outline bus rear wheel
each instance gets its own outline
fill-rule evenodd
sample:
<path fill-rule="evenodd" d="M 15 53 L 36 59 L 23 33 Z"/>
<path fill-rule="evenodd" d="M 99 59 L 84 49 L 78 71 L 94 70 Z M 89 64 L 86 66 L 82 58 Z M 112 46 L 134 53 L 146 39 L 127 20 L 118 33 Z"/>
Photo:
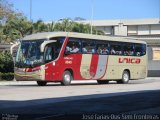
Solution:
<path fill-rule="evenodd" d="M 66 86 L 70 85 L 71 81 L 72 79 L 73 81 L 73 77 L 71 73 L 69 72 L 71 71 L 65 71 L 63 74 L 63 79 L 61 83 L 61 84 Z"/>
<path fill-rule="evenodd" d="M 130 77 L 129 72 L 125 70 L 122 75 L 122 80 L 118 80 L 117 83 L 121 83 L 126 84 L 129 82 Z"/>
<path fill-rule="evenodd" d="M 48 83 L 46 81 L 37 81 L 38 86 L 44 86 Z"/>

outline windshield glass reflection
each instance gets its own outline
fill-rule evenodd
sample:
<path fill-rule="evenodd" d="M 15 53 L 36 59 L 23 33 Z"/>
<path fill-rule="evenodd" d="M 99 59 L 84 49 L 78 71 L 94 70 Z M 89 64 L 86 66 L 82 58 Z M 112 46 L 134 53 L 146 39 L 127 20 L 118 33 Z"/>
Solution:
<path fill-rule="evenodd" d="M 25 41 L 21 42 L 21 44 L 19 48 L 16 60 L 16 66 L 21 67 L 27 67 L 40 65 L 43 61 L 43 55 L 40 51 L 40 46 L 44 40 L 37 40 L 35 41 Z"/>
<path fill-rule="evenodd" d="M 26 40 L 22 41 L 19 47 L 16 58 L 15 66 L 21 68 L 30 67 L 34 67 L 39 66 L 45 63 L 55 60 L 58 56 L 60 52 L 62 45 L 64 41 L 64 37 L 57 37 L 55 38 L 50 39 L 52 40 L 56 40 L 55 42 L 48 44 L 45 46 L 45 49 L 43 53 L 40 50 L 40 48 L 41 44 L 46 40 Z"/>

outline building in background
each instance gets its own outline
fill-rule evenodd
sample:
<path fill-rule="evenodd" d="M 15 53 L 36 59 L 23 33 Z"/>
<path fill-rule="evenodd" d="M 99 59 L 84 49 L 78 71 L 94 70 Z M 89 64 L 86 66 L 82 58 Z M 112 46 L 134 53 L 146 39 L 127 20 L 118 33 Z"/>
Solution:
<path fill-rule="evenodd" d="M 160 76 L 160 19 L 131 19 L 127 20 L 94 20 L 93 19 L 92 24 L 97 30 L 101 30 L 106 34 L 104 35 L 113 36 L 121 36 L 125 38 L 129 37 L 133 39 L 139 40 L 143 40 L 147 42 L 148 44 L 148 76 Z M 77 21 L 77 22 L 86 24 L 90 24 L 92 22 L 90 21 L 84 20 L 82 21 Z"/>

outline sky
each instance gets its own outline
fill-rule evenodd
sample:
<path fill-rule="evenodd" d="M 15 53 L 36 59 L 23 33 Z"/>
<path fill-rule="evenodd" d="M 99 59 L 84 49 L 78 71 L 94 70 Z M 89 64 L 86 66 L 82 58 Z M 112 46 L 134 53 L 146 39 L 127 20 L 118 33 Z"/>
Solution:
<path fill-rule="evenodd" d="M 36 21 L 40 19 L 46 22 L 51 21 L 56 21 L 60 19 L 69 18 L 73 19 L 76 17 L 80 17 L 89 20 L 92 18 L 92 7 L 93 9 L 93 20 L 102 20 L 123 19 L 133 19 L 154 18 L 160 18 L 160 0 L 9 0 L 9 2 L 13 4 L 14 8 L 19 11 L 24 13 L 24 14 L 30 21 L 30 1 L 32 1 L 32 15 L 31 17 L 33 21 Z"/>

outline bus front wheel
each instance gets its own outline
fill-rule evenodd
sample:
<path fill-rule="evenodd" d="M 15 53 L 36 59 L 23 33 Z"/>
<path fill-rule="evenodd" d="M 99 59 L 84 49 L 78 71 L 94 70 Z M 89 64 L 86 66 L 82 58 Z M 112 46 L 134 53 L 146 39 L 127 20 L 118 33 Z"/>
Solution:
<path fill-rule="evenodd" d="M 126 84 L 129 82 L 130 77 L 129 72 L 125 70 L 122 75 L 122 80 L 118 80 L 117 83 L 121 83 Z"/>
<path fill-rule="evenodd" d="M 61 84 L 66 86 L 69 85 L 70 85 L 72 79 L 73 79 L 72 75 L 69 71 L 65 71 L 63 74 L 63 79 L 61 83 Z"/>
<path fill-rule="evenodd" d="M 37 81 L 38 86 L 44 86 L 48 83 L 46 81 Z"/>

